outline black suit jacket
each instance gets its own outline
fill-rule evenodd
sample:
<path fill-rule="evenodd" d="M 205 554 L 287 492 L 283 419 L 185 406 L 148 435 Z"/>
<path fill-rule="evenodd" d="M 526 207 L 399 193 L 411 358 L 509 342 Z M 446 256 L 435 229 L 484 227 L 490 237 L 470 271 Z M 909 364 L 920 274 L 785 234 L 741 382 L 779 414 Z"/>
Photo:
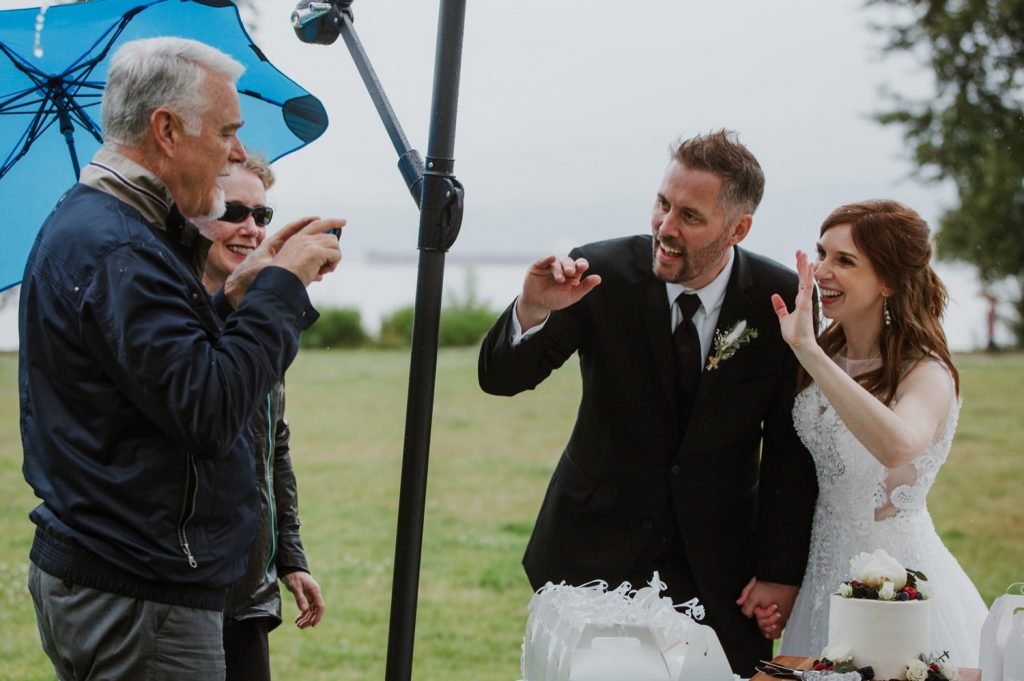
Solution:
<path fill-rule="evenodd" d="M 486 336 L 479 359 L 480 387 L 492 394 L 511 395 L 534 387 L 578 351 L 582 377 L 582 394 L 576 424 L 553 475 L 523 561 L 534 589 L 548 581 L 580 584 L 599 577 L 616 587 L 649 547 L 654 526 L 670 504 L 674 508 L 682 540 L 703 601 L 722 631 L 748 636 L 752 626 L 734 603 L 743 587 L 755 573 L 760 580 L 799 585 L 805 569 L 816 488 L 813 462 L 794 430 L 791 416 L 797 362 L 782 338 L 769 296 L 779 292 L 791 307 L 797 289 L 797 275 L 774 262 L 738 248 L 717 328 L 726 331 L 743 319 L 759 336 L 713 370 L 704 369 L 684 439 L 678 415 L 669 309 L 664 283 L 653 277 L 651 236 L 634 236 L 591 244 L 574 250 L 571 257 L 585 257 L 603 282 L 575 305 L 552 314 L 541 332 L 511 347 L 513 307 L 506 310 Z"/>

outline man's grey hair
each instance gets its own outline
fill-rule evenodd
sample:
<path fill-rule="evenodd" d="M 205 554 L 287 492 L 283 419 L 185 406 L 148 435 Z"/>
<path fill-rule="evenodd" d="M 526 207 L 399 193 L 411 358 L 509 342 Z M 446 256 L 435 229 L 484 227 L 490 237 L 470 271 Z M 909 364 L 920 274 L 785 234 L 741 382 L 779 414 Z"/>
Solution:
<path fill-rule="evenodd" d="M 194 136 L 201 132 L 202 118 L 211 102 L 207 102 L 201 88 L 208 73 L 220 74 L 234 84 L 244 71 L 244 66 L 223 52 L 198 41 L 172 37 L 161 37 L 127 42 L 118 49 L 111 60 L 102 105 L 102 122 L 105 141 L 128 146 L 139 146 L 149 133 L 150 116 L 158 108 L 165 107 L 181 117 L 186 133 Z"/>

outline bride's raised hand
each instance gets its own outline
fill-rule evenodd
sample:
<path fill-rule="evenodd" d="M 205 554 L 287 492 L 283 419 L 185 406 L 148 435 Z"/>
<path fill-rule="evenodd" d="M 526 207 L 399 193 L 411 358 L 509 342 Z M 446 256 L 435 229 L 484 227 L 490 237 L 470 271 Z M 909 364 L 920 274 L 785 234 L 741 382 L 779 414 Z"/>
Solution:
<path fill-rule="evenodd" d="M 772 303 L 780 322 L 781 333 L 785 341 L 795 350 L 802 346 L 806 347 L 816 343 L 813 321 L 813 298 L 814 274 L 817 265 L 809 259 L 807 254 L 797 250 L 796 260 L 799 283 L 794 309 L 789 311 L 784 300 L 777 294 L 773 294 Z"/>

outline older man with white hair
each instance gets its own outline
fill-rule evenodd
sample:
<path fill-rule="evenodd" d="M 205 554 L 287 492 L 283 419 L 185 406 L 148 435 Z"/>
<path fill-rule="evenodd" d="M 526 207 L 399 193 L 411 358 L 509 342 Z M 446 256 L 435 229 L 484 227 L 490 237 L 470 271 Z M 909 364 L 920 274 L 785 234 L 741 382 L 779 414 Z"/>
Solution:
<path fill-rule="evenodd" d="M 221 629 L 226 587 L 241 576 L 256 529 L 258 502 L 249 419 L 296 355 L 299 333 L 317 318 L 304 288 L 335 268 L 341 259 L 337 239 L 327 232 L 345 222 L 305 218 L 281 229 L 258 248 L 211 299 L 200 279 L 210 242 L 182 215 L 221 216 L 225 206 L 216 178 L 246 158 L 236 134 L 242 123 L 235 83 L 243 67 L 212 47 L 176 37 L 127 42 L 112 59 L 103 107 L 105 143 L 41 228 L 25 269 L 20 306 L 20 398 L 25 477 L 42 502 L 29 514 L 37 529 L 30 556 L 29 582 L 43 646 L 60 679 L 223 679 L 224 669 Z"/>

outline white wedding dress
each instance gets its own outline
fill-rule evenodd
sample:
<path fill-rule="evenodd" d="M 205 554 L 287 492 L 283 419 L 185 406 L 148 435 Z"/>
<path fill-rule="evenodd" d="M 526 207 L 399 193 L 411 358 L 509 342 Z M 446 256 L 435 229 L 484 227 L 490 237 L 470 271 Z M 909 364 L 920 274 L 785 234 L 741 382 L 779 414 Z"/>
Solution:
<path fill-rule="evenodd" d="M 854 555 L 882 548 L 908 568 L 924 572 L 931 587 L 933 652 L 949 651 L 953 663 L 962 667 L 978 667 L 980 632 L 988 611 L 977 590 L 937 534 L 926 505 L 927 494 L 950 450 L 959 412 L 959 400 L 953 399 L 946 422 L 940 426 L 931 445 L 910 463 L 889 471 L 853 436 L 818 387 L 813 384 L 796 396 L 793 412 L 795 425 L 799 436 L 814 458 L 819 488 L 812 529 L 809 558 L 801 589 L 782 638 L 781 655 L 818 657 L 827 644 L 829 600 L 841 582 L 849 580 L 849 562 Z M 879 367 L 880 360 L 847 360 L 839 356 L 836 361 L 852 377 Z"/>

